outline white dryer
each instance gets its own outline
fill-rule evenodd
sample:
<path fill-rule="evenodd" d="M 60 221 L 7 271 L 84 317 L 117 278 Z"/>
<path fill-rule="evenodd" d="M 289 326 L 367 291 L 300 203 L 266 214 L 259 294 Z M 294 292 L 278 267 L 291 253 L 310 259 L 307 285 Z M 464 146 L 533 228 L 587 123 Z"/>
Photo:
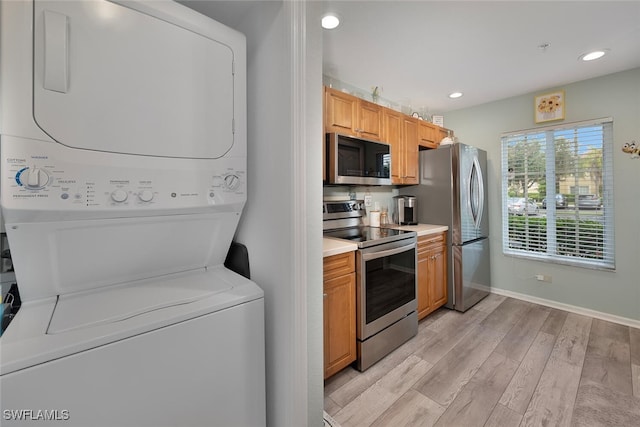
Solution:
<path fill-rule="evenodd" d="M 38 0 L 0 2 L 0 202 L 23 306 L 0 339 L 0 393 L 2 425 L 40 425 L 107 426 L 255 426 L 265 425 L 264 292 L 253 282 L 225 268 L 223 264 L 246 200 L 246 43 L 243 35 L 176 3 L 165 1 L 58 1 Z"/>

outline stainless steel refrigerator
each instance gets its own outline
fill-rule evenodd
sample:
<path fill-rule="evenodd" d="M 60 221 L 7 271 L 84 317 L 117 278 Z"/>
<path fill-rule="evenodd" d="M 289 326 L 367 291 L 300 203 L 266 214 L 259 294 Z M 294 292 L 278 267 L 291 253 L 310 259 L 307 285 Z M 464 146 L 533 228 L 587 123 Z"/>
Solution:
<path fill-rule="evenodd" d="M 418 222 L 423 223 L 448 225 L 448 296 L 447 307 L 464 312 L 490 293 L 491 284 L 489 241 L 489 228 L 486 165 L 486 152 L 472 146 L 458 143 L 420 152 L 420 176 L 419 185 L 401 188 L 400 194 L 417 196 L 418 205 Z"/>

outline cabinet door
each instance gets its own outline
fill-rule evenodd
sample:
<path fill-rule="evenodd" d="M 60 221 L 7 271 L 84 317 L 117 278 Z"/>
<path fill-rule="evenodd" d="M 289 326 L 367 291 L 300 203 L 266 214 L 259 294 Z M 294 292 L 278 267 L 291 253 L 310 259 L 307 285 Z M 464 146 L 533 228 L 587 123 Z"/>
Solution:
<path fill-rule="evenodd" d="M 391 155 L 391 176 L 392 184 L 402 184 L 403 159 L 402 144 L 402 130 L 403 114 L 391 110 L 385 110 L 383 116 L 383 141 L 389 143 L 391 147 L 390 151 Z"/>
<path fill-rule="evenodd" d="M 417 283 L 418 281 L 417 290 L 417 311 L 419 320 L 423 318 L 431 312 L 430 307 L 429 284 L 429 272 L 430 268 L 429 263 L 429 252 L 423 247 L 426 245 L 418 245 L 418 254 Z"/>
<path fill-rule="evenodd" d="M 428 122 L 420 121 L 418 134 L 419 140 L 418 144 L 423 147 L 430 148 L 437 148 L 438 145 L 436 141 L 437 137 L 436 126 Z"/>
<path fill-rule="evenodd" d="M 418 184 L 418 124 L 419 120 L 409 117 L 405 117 L 403 123 L 403 141 L 404 163 L 404 170 L 402 176 L 403 184 Z"/>
<path fill-rule="evenodd" d="M 429 271 L 429 305 L 433 310 L 447 303 L 447 286 L 446 245 L 429 250 L 429 263 L 428 267 Z"/>
<path fill-rule="evenodd" d="M 381 140 L 382 118 L 382 109 L 379 105 L 363 100 L 359 100 L 358 111 L 358 116 L 357 131 L 362 138 L 379 141 Z"/>
<path fill-rule="evenodd" d="M 357 109 L 358 99 L 352 96 L 330 88 L 325 88 L 325 132 L 336 132 L 348 135 L 354 135 L 357 127 Z"/>
<path fill-rule="evenodd" d="M 355 289 L 355 272 L 350 274 L 324 281 L 324 368 L 324 379 L 336 373 L 356 360 Z"/>

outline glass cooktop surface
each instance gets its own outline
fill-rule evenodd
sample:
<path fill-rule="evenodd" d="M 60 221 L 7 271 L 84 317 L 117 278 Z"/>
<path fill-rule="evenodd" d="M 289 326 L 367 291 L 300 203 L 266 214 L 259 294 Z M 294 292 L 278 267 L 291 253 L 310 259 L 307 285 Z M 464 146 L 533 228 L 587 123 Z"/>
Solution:
<path fill-rule="evenodd" d="M 329 231 L 324 231 L 324 236 L 338 238 L 348 240 L 357 243 L 358 247 L 362 248 L 408 238 L 416 236 L 416 233 L 412 231 L 407 231 L 388 228 L 383 228 L 364 226 L 360 226 L 356 227 L 353 227 Z"/>

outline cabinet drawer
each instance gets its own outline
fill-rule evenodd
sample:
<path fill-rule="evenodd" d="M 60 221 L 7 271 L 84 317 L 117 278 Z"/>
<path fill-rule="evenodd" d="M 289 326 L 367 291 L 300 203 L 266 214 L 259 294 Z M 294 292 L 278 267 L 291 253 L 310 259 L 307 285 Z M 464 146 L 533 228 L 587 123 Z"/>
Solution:
<path fill-rule="evenodd" d="M 429 250 L 435 246 L 440 246 L 446 243 L 446 231 L 441 233 L 428 235 L 418 237 L 417 248 L 419 253 L 425 251 Z"/>
<path fill-rule="evenodd" d="M 323 272 L 324 280 L 330 279 L 351 273 L 355 271 L 355 252 L 349 252 L 347 253 L 331 256 L 323 258 Z"/>

